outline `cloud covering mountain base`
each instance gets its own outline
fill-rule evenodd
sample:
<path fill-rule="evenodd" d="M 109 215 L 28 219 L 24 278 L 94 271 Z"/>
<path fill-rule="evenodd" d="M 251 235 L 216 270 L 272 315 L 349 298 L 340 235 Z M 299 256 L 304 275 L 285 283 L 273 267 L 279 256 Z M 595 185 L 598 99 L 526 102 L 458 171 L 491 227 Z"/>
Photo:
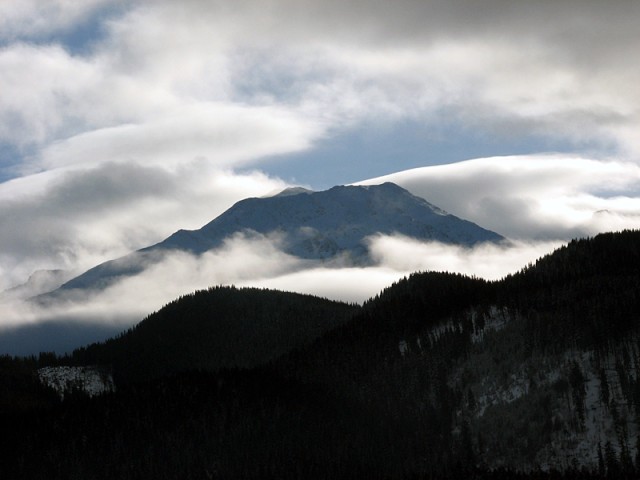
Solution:
<path fill-rule="evenodd" d="M 418 270 L 456 271 L 489 279 L 497 279 L 520 268 L 556 247 L 558 242 L 483 244 L 473 247 L 453 246 L 436 242 L 423 243 L 402 236 L 375 236 L 368 239 L 370 251 L 375 262 L 373 266 L 363 267 L 344 266 L 339 259 L 333 262 L 303 260 L 284 253 L 278 236 L 237 235 L 228 239 L 221 248 L 199 255 L 171 251 L 141 273 L 118 281 L 101 291 L 70 290 L 43 301 L 18 302 L 14 300 L 4 304 L 0 345 L 14 353 L 24 353 L 28 343 L 43 350 L 60 348 L 64 350 L 78 346 L 76 335 L 64 342 L 51 337 L 50 333 L 54 326 L 62 326 L 64 330 L 73 330 L 74 325 L 85 334 L 79 336 L 88 341 L 94 341 L 127 328 L 177 297 L 215 285 L 253 286 L 312 294 L 327 298 L 359 303 L 375 295 L 398 279 Z M 29 340 L 8 348 L 6 338 Z M 47 332 L 43 339 L 33 332 Z"/>

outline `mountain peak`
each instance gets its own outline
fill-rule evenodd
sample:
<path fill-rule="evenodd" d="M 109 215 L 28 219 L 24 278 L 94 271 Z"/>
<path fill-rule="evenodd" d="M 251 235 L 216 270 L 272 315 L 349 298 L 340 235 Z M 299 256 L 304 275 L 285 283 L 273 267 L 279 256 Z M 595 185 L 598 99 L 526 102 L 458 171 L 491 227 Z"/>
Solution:
<path fill-rule="evenodd" d="M 502 240 L 501 236 L 452 215 L 390 182 L 379 185 L 360 186 L 350 185 L 336 186 L 324 191 L 315 192 L 300 188 L 288 189 L 273 197 L 243 200 L 199 230 L 190 232 L 188 249 L 195 253 L 202 253 L 221 244 L 224 239 L 240 231 L 248 231 L 266 235 L 275 231 L 286 234 L 285 249 L 287 253 L 306 259 L 328 259 L 337 255 L 347 254 L 353 258 L 367 256 L 366 237 L 378 234 L 399 234 L 421 240 L 432 240 L 469 246 L 481 242 Z M 158 246 L 165 248 L 184 248 L 186 243 L 176 242 L 171 237 Z M 202 245 L 192 245 L 195 237 L 202 240 Z"/>
<path fill-rule="evenodd" d="M 282 240 L 280 247 L 288 254 L 304 259 L 325 261 L 339 258 L 342 263 L 363 264 L 371 263 L 367 240 L 374 235 L 401 235 L 421 241 L 438 241 L 444 243 L 469 246 L 484 242 L 499 242 L 504 238 L 469 221 L 456 217 L 393 183 L 386 183 L 379 185 L 360 186 L 350 185 L 336 186 L 328 190 L 316 192 L 299 187 L 288 188 L 274 196 L 242 200 L 198 230 L 179 230 L 164 241 L 123 258 L 100 265 L 64 285 L 63 288 L 103 287 L 118 276 L 138 274 L 158 257 L 155 253 L 171 250 L 185 251 L 197 255 L 221 247 L 224 241 L 240 233 L 267 235 L 277 232 Z"/>
<path fill-rule="evenodd" d="M 273 196 L 276 197 L 285 197 L 297 195 L 302 194 L 310 194 L 314 193 L 314 191 L 301 187 L 297 186 L 299 187 L 290 187 L 283 190 L 279 193 Z"/>

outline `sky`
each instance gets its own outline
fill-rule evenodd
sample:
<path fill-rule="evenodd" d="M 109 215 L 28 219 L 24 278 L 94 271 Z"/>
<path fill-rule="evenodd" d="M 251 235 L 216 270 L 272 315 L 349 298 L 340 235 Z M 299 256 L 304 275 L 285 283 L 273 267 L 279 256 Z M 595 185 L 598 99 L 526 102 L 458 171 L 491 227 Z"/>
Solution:
<path fill-rule="evenodd" d="M 223 282 L 302 290 L 359 302 L 409 271 L 433 268 L 497 277 L 514 270 L 570 238 L 640 225 L 640 62 L 639 3 L 631 0 L 436 1 L 432 0 L 249 0 L 227 1 L 182 0 L 4 0 L 0 2 L 0 291 L 25 282 L 35 270 L 55 269 L 79 273 L 99 263 L 159 241 L 181 228 L 197 229 L 244 197 L 268 195 L 295 184 L 318 190 L 341 184 L 393 181 L 446 210 L 510 238 L 510 251 L 448 249 L 396 237 L 369 239 L 380 261 L 377 270 L 344 269 L 337 271 L 283 257 L 272 238 L 250 245 L 243 238 L 227 245 L 226 259 L 236 259 L 235 276 L 200 266 L 206 259 L 172 259 L 174 272 L 189 264 L 202 274 L 198 282 L 185 281 L 185 289 Z M 0 305 L 4 326 L 42 321 L 42 315 L 5 303 Z M 130 319 L 163 304 L 181 291 L 167 287 L 163 296 L 141 303 Z M 78 308 L 74 318 L 100 317 L 105 298 Z M 266 251 L 282 262 L 264 261 Z M 221 252 L 210 253 L 219 264 Z"/>

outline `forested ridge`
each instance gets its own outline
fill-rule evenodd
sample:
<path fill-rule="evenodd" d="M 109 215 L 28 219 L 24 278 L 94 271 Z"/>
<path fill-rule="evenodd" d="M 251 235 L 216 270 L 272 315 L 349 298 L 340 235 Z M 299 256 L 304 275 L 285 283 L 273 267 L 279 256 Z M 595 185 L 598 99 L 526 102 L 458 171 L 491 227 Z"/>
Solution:
<path fill-rule="evenodd" d="M 116 339 L 77 350 L 72 356 L 2 360 L 0 401 L 4 431 L 0 468 L 4 478 L 616 478 L 637 478 L 640 464 L 640 231 L 625 231 L 572 242 L 514 274 L 495 282 L 442 272 L 415 273 L 389 287 L 360 307 L 282 292 L 221 287 L 180 298 Z M 33 370 L 45 364 L 88 364 L 110 364 L 117 376 L 118 391 L 91 399 L 77 391 L 62 400 L 38 383 Z"/>
<path fill-rule="evenodd" d="M 306 295 L 253 288 L 214 287 L 178 298 L 116 338 L 76 350 L 67 362 L 74 364 L 104 364 L 112 366 L 119 384 L 160 377 L 175 372 L 194 370 L 215 370 L 227 367 L 255 367 L 310 342 L 325 332 L 346 322 L 356 310 L 356 306 Z"/>

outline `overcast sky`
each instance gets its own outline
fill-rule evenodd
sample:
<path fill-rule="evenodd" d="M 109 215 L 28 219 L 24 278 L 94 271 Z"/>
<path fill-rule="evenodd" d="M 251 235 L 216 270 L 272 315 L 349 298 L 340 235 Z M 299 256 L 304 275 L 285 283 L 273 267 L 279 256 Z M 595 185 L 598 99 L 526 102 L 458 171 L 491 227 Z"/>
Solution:
<path fill-rule="evenodd" d="M 640 29 L 640 2 L 633 1 L 379 0 L 182 0 L 7 0 L 0 2 L 0 290 L 24 281 L 34 270 L 58 268 L 77 271 L 156 242 L 180 228 L 198 228 L 244 197 L 266 195 L 294 183 L 317 189 L 380 178 L 395 181 L 446 210 L 504 234 L 520 245 L 560 241 L 605 230 L 639 226 L 640 198 Z M 387 239 L 385 260 L 403 239 Z"/>

